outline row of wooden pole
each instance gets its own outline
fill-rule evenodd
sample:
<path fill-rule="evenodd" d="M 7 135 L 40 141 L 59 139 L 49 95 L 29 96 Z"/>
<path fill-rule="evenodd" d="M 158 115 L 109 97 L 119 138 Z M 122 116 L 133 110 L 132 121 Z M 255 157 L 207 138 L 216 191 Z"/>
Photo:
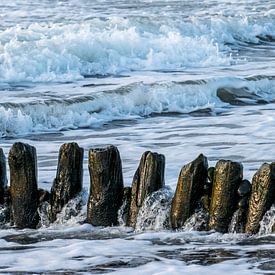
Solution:
<path fill-rule="evenodd" d="M 258 232 L 260 222 L 266 212 L 275 202 L 275 163 L 263 164 L 253 177 L 252 184 L 247 180 L 243 179 L 243 168 L 241 163 L 228 160 L 219 160 L 215 167 L 208 168 L 207 158 L 201 154 L 193 161 L 182 167 L 179 177 L 176 190 L 172 201 L 170 217 L 170 225 L 172 229 L 180 229 L 189 217 L 199 210 L 203 210 L 208 218 L 206 225 L 202 230 L 209 230 L 213 229 L 219 232 L 228 232 L 229 225 L 234 214 L 235 218 L 234 232 L 253 234 Z M 82 189 L 83 167 L 83 156 L 84 150 L 75 143 L 66 143 L 61 146 L 59 153 L 57 172 L 50 192 L 38 188 L 37 179 L 37 163 L 36 148 L 27 144 L 17 142 L 12 147 L 9 153 L 8 160 L 10 171 L 10 189 L 7 185 L 5 154 L 0 148 L 0 204 L 10 208 L 10 213 L 4 221 L 9 222 L 20 228 L 36 228 L 39 223 L 38 207 L 43 202 L 47 201 L 50 205 L 49 220 L 53 222 L 66 204 L 80 193 Z M 143 154 L 133 178 L 132 187 L 124 187 L 121 160 L 118 149 L 112 145 L 105 148 L 89 149 L 88 165 L 90 176 L 90 191 L 87 208 L 87 222 L 96 226 L 110 226 L 118 224 L 118 210 L 124 204 L 123 217 L 127 226 L 135 227 L 139 211 L 143 204 L 144 200 L 154 192 L 164 187 L 165 155 L 148 151 Z"/>

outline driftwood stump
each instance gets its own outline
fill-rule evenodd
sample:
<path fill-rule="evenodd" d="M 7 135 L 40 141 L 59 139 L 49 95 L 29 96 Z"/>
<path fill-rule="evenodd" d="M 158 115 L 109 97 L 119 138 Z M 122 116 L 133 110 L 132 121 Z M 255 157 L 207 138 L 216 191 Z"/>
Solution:
<path fill-rule="evenodd" d="M 130 207 L 131 197 L 132 188 L 130 187 L 124 187 L 122 203 L 122 205 L 120 209 L 120 217 L 121 221 L 120 222 L 124 224 L 127 224 L 127 222 L 129 214 Z"/>
<path fill-rule="evenodd" d="M 254 234 L 258 232 L 260 224 L 260 222 L 263 217 L 265 213 L 272 205 L 275 201 L 275 163 L 268 164 L 264 163 L 256 173 L 253 177 L 252 182 L 252 189 L 251 196 L 249 202 L 247 221 L 245 228 L 245 232 L 249 234 Z"/>
<path fill-rule="evenodd" d="M 6 159 L 3 151 L 1 147 L 0 150 L 0 204 L 3 204 L 4 202 L 4 196 L 5 188 L 7 183 L 6 168 Z"/>
<path fill-rule="evenodd" d="M 58 166 L 55 180 L 51 189 L 51 197 L 50 201 L 51 207 L 51 223 L 56 219 L 56 215 L 61 212 L 62 208 L 72 199 L 76 197 L 82 189 L 83 167 L 83 148 L 80 148 L 77 143 L 66 143 L 61 146 L 59 151 Z"/>
<path fill-rule="evenodd" d="M 118 224 L 118 210 L 122 204 L 123 192 L 123 183 L 122 166 L 119 151 L 115 146 L 109 146 L 105 148 L 90 149 L 89 153 L 89 162 L 90 184 L 90 192 L 87 210 L 87 222 L 96 226 L 110 226 Z"/>
<path fill-rule="evenodd" d="M 219 232 L 226 233 L 232 217 L 234 212 L 237 208 L 238 198 L 237 194 L 237 190 L 242 179 L 243 169 L 241 163 L 224 160 L 219 160 L 216 165 L 214 175 L 214 179 L 212 193 L 210 208 L 210 212 L 209 229 L 213 229 Z"/>
<path fill-rule="evenodd" d="M 9 154 L 8 160 L 10 168 L 10 188 L 11 192 L 12 212 L 13 220 L 16 227 L 21 228 L 35 228 L 38 222 L 38 215 L 37 211 L 38 203 L 37 180 L 37 168 L 36 149 L 30 145 L 19 142 L 16 142 L 12 147 Z"/>
<path fill-rule="evenodd" d="M 248 203 L 249 197 L 251 190 L 251 183 L 247 180 L 243 180 L 240 184 L 239 188 L 238 189 L 238 202 L 237 211 L 235 212 L 231 222 L 230 232 L 239 233 L 244 233 L 245 231 L 246 217 L 247 219 Z"/>
<path fill-rule="evenodd" d="M 172 228 L 174 229 L 182 227 L 184 223 L 194 212 L 199 200 L 202 196 L 204 191 L 204 186 L 207 180 L 207 171 L 208 167 L 207 158 L 201 154 L 193 161 L 186 165 L 182 168 L 179 176 L 176 191 L 172 203 L 170 216 Z"/>
<path fill-rule="evenodd" d="M 129 213 L 127 224 L 129 226 L 135 227 L 137 217 L 139 210 L 143 203 L 146 197 L 163 187 L 164 187 L 164 177 L 165 159 L 164 155 L 147 151 L 142 156 L 140 161 L 139 166 L 134 176 L 132 187 L 131 198 Z"/>

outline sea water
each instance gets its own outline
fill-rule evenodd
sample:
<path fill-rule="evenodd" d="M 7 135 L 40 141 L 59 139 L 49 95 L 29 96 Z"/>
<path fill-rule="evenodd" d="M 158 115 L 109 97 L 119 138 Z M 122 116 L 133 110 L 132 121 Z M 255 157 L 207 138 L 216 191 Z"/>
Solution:
<path fill-rule="evenodd" d="M 244 177 L 250 180 L 262 163 L 275 161 L 274 147 L 275 141 L 275 5 L 274 1 L 248 0 L 195 1 L 163 0 L 93 0 L 70 0 L 64 1 L 28 0 L 0 1 L 0 129 L 1 145 L 7 157 L 11 145 L 18 140 L 37 147 L 39 187 L 50 190 L 55 175 L 59 148 L 62 143 L 75 141 L 85 149 L 84 166 L 83 193 L 63 210 L 54 224 L 49 224 L 44 212 L 48 205 L 41 209 L 41 228 L 37 230 L 6 228 L 0 229 L 0 273 L 33 274 L 73 273 L 156 274 L 201 274 L 207 272 L 214 274 L 271 274 L 275 269 L 275 236 L 270 232 L 274 219 L 274 206 L 263 218 L 259 235 L 252 237 L 233 233 L 196 232 L 197 225 L 204 219 L 204 213 L 195 213 L 179 231 L 173 232 L 166 227 L 172 198 L 181 167 L 201 153 L 207 155 L 210 166 L 214 166 L 218 159 L 228 159 L 242 162 L 244 166 Z M 113 144 L 119 147 L 122 160 L 125 186 L 130 186 L 141 155 L 147 149 L 166 155 L 165 188 L 147 199 L 140 212 L 136 231 L 120 222 L 120 226 L 107 228 L 91 226 L 85 223 L 87 195 L 89 191 L 89 178 L 87 164 L 87 155 L 89 148 L 103 146 Z M 228 90 L 235 95 L 234 100 L 219 95 L 218 91 Z M 82 210 L 78 213 L 77 206 L 82 203 Z"/>

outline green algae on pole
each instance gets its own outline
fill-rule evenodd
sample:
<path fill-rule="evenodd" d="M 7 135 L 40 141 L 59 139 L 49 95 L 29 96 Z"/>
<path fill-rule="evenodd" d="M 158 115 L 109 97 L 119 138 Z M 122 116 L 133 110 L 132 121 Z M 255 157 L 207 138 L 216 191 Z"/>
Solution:
<path fill-rule="evenodd" d="M 118 224 L 118 211 L 122 203 L 124 189 L 123 183 L 122 166 L 119 152 L 117 148 L 111 145 L 106 148 L 101 148 L 91 149 L 89 152 L 89 159 L 88 161 L 90 177 L 90 192 L 87 209 L 87 222 L 96 226 L 110 226 Z"/>
<path fill-rule="evenodd" d="M 56 215 L 61 212 L 62 208 L 72 199 L 76 197 L 82 190 L 83 168 L 83 155 L 84 151 L 83 148 L 80 148 L 77 143 L 65 143 L 60 147 L 59 154 L 57 171 L 55 180 L 51 189 L 51 197 L 50 201 L 51 207 L 51 219 L 52 223 L 56 218 Z"/>
<path fill-rule="evenodd" d="M 147 151 L 142 155 L 137 171 L 136 171 L 133 180 L 131 195 L 131 199 L 128 219 L 127 224 L 129 226 L 135 227 L 138 213 L 141 206 L 146 197 L 163 187 L 164 187 L 164 179 L 165 159 L 164 155 Z"/>
<path fill-rule="evenodd" d="M 178 180 L 177 186 L 174 197 L 172 203 L 170 215 L 172 229 L 181 228 L 186 220 L 192 215 L 196 207 L 199 200 L 203 194 L 204 190 L 204 186 L 207 180 L 207 172 L 208 166 L 207 159 L 204 155 L 200 154 L 195 160 L 182 167 Z"/>
<path fill-rule="evenodd" d="M 243 173 L 243 167 L 241 163 L 227 160 L 219 160 L 216 165 L 214 175 L 213 187 L 212 192 L 210 208 L 210 212 L 209 229 L 213 229 L 219 232 L 224 233 L 228 232 L 228 227 L 235 210 L 237 209 L 238 198 L 237 194 L 237 190 L 242 179 Z"/>
<path fill-rule="evenodd" d="M 245 233 L 251 234 L 255 234 L 259 231 L 260 222 L 263 217 L 265 213 L 272 205 L 275 201 L 275 162 L 271 163 L 272 164 L 264 163 L 258 170 L 253 177 L 252 182 L 252 188 L 251 195 L 249 201 L 248 213 L 247 218 L 247 222 L 245 228 Z"/>
<path fill-rule="evenodd" d="M 12 214 L 14 223 L 16 227 L 21 228 L 36 228 L 39 219 L 37 211 L 38 203 L 37 178 L 37 162 L 36 151 L 35 147 L 20 142 L 16 142 L 10 149 L 8 160 L 10 169 L 10 184 L 12 207 Z"/>

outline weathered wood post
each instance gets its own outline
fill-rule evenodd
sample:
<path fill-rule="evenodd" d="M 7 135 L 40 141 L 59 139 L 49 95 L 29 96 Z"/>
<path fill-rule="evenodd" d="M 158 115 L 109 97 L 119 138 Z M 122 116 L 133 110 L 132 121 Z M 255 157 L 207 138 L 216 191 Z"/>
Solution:
<path fill-rule="evenodd" d="M 60 147 L 56 177 L 53 183 L 51 190 L 50 202 L 51 206 L 51 215 L 50 219 L 52 223 L 56 219 L 56 215 L 61 212 L 62 208 L 72 199 L 76 197 L 82 189 L 83 169 L 83 148 L 80 148 L 77 143 L 65 143 Z"/>
<path fill-rule="evenodd" d="M 203 195 L 200 199 L 200 203 L 201 209 L 203 209 L 207 214 L 209 219 L 210 202 L 211 200 L 212 190 L 214 178 L 215 167 L 209 167 L 207 171 L 207 179 L 204 186 L 204 190 Z M 208 225 L 209 221 L 208 220 L 205 229 L 205 230 L 208 229 Z"/>
<path fill-rule="evenodd" d="M 251 191 L 251 183 L 247 180 L 243 180 L 240 184 L 240 185 L 237 192 L 238 194 L 238 205 L 231 222 L 230 228 L 229 232 L 240 233 L 244 233 L 247 215 L 248 205 L 249 196 Z"/>
<path fill-rule="evenodd" d="M 6 168 L 6 160 L 5 155 L 1 147 L 0 149 L 0 204 L 3 204 L 4 202 L 4 196 L 5 188 L 7 183 Z"/>
<path fill-rule="evenodd" d="M 38 203 L 37 180 L 37 166 L 36 151 L 35 147 L 20 142 L 16 142 L 10 150 L 8 160 L 10 168 L 10 182 L 11 196 L 12 210 L 13 220 L 16 227 L 21 228 L 35 228 L 38 222 L 38 215 L 37 211 Z"/>
<path fill-rule="evenodd" d="M 260 224 L 260 222 L 263 217 L 265 213 L 272 205 L 275 201 L 275 162 L 270 164 L 264 163 L 254 175 L 252 181 L 252 190 L 249 202 L 247 221 L 245 228 L 245 233 L 254 234 L 258 232 Z"/>
<path fill-rule="evenodd" d="M 96 226 L 110 226 L 118 224 L 118 210 L 122 204 L 123 192 L 123 183 L 122 166 L 119 152 L 117 148 L 111 145 L 106 148 L 101 148 L 91 149 L 89 152 L 89 162 L 90 184 L 90 192 L 87 209 L 87 222 Z"/>
<path fill-rule="evenodd" d="M 174 229 L 182 227 L 184 223 L 193 213 L 198 204 L 199 199 L 201 198 L 204 192 L 204 186 L 207 180 L 207 174 L 208 164 L 207 159 L 204 155 L 200 154 L 195 160 L 186 165 L 182 167 L 178 180 L 177 186 L 174 197 L 172 203 L 170 216 L 172 228 Z"/>
<path fill-rule="evenodd" d="M 0 214 L 0 224 L 4 224 L 9 222 L 10 220 L 10 209 L 11 205 L 10 194 L 10 188 L 7 187 L 7 183 L 6 164 L 6 157 L 1 147 L 0 150 L 0 205 L 1 209 Z"/>
<path fill-rule="evenodd" d="M 164 155 L 147 151 L 142 156 L 140 161 L 139 166 L 134 176 L 132 185 L 131 198 L 129 213 L 127 224 L 129 226 L 135 227 L 138 213 L 141 206 L 146 197 L 163 187 L 164 187 L 164 179 L 165 159 Z"/>
<path fill-rule="evenodd" d="M 128 220 L 130 206 L 131 198 L 131 194 L 132 188 L 130 187 L 124 187 L 123 194 L 122 205 L 120 209 L 119 210 L 119 223 L 124 225 L 127 224 L 127 220 Z"/>
<path fill-rule="evenodd" d="M 210 208 L 210 212 L 209 229 L 213 229 L 219 232 L 226 233 L 232 217 L 235 210 L 236 210 L 238 201 L 237 190 L 242 179 L 243 172 L 243 168 L 240 163 L 227 160 L 219 160 L 216 165 L 214 175 L 214 179 L 212 193 Z"/>

